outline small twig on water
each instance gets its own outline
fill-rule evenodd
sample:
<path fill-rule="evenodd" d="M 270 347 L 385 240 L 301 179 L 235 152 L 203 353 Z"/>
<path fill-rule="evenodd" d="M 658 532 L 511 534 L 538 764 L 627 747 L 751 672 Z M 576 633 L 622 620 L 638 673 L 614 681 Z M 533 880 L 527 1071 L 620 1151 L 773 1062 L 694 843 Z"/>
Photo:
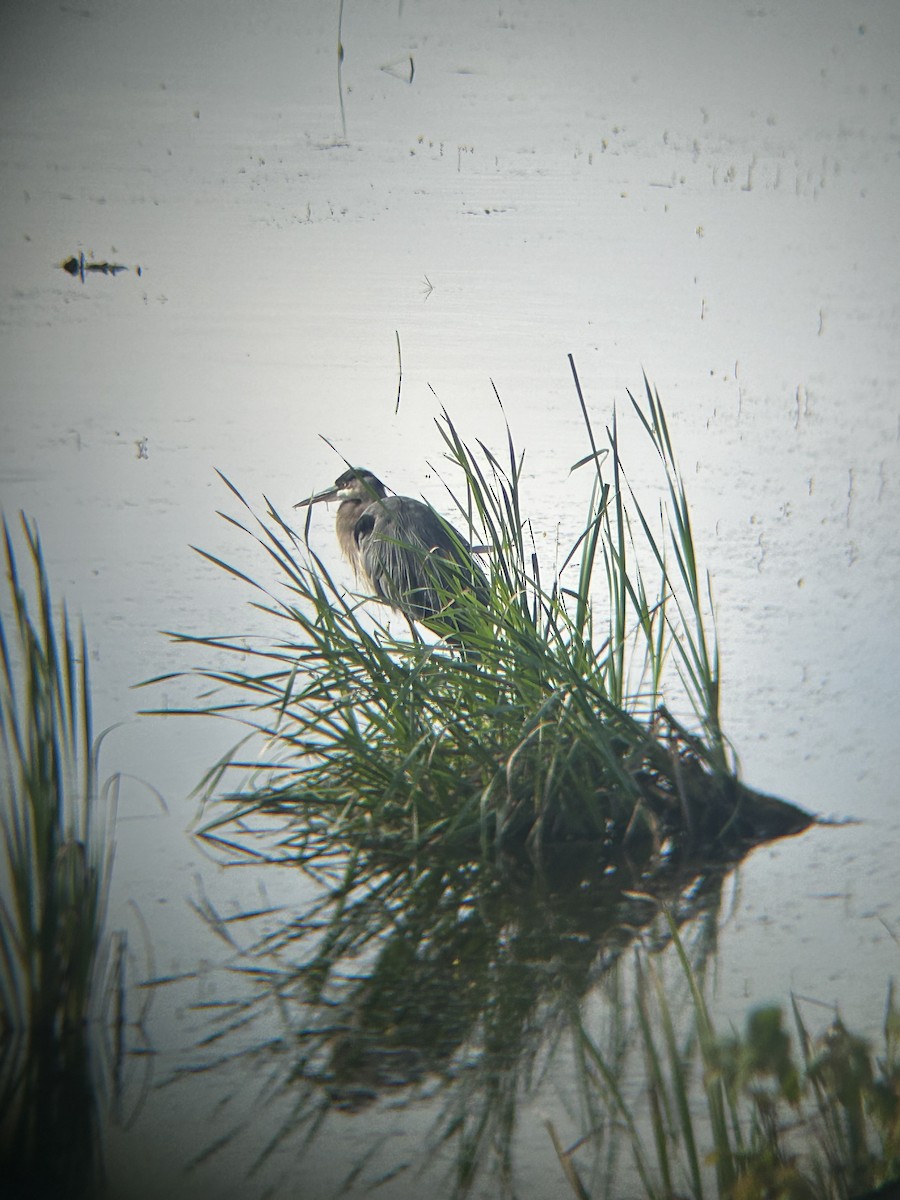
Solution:
<path fill-rule="evenodd" d="M 395 330 L 395 334 L 397 343 L 398 361 L 398 381 L 397 396 L 395 408 L 395 416 L 399 411 L 401 394 L 402 380 L 402 365 L 401 348 L 399 335 L 399 331 Z"/>
<path fill-rule="evenodd" d="M 337 72 L 343 141 L 346 141 L 347 134 L 342 79 L 342 66 L 344 58 L 344 51 L 342 39 L 343 0 L 339 0 L 338 27 L 337 64 Z"/>

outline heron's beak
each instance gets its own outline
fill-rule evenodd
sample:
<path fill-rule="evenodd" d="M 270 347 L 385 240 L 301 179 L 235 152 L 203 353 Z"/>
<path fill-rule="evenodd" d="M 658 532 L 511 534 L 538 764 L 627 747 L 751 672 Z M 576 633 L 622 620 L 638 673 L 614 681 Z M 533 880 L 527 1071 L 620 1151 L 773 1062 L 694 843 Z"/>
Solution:
<path fill-rule="evenodd" d="M 339 499 L 339 489 L 333 485 L 331 487 L 313 495 L 295 504 L 294 508 L 306 507 L 321 502 L 331 502 Z"/>

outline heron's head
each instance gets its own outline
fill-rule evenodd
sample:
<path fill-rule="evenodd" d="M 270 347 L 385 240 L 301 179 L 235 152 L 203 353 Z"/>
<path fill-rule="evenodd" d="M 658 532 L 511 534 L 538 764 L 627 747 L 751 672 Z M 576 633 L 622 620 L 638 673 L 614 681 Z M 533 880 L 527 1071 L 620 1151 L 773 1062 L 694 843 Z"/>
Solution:
<path fill-rule="evenodd" d="M 367 504 L 382 498 L 387 494 L 386 489 L 379 479 L 365 468 L 350 468 L 337 478 L 334 485 L 301 501 L 293 507 L 298 508 L 321 502 L 350 501 L 359 504 Z"/>

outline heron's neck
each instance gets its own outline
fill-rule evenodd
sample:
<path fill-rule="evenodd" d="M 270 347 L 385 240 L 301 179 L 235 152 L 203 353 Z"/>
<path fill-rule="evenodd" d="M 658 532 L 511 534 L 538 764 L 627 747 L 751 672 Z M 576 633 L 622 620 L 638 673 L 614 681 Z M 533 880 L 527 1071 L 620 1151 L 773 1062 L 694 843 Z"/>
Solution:
<path fill-rule="evenodd" d="M 336 522 L 336 531 L 339 544 L 344 556 L 351 564 L 358 575 L 359 570 L 358 553 L 354 532 L 355 526 L 366 504 L 362 499 L 353 497 L 342 500 L 337 511 Z"/>

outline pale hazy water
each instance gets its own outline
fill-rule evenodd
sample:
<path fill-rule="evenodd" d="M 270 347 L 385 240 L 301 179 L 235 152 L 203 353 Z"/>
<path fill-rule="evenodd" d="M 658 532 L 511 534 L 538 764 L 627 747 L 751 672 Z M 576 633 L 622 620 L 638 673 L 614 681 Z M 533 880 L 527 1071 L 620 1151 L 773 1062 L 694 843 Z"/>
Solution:
<path fill-rule="evenodd" d="M 204 888 L 226 912 L 300 890 L 295 879 L 218 869 L 183 834 L 196 812 L 188 792 L 234 734 L 195 723 L 129 718 L 145 703 L 182 703 L 190 688 L 134 694 L 135 682 L 198 659 L 172 648 L 157 631 L 252 632 L 246 591 L 198 559 L 191 542 L 238 561 L 252 573 L 266 569 L 214 512 L 237 509 L 213 470 L 220 467 L 254 503 L 265 493 L 283 511 L 341 468 L 319 433 L 402 492 L 440 501 L 442 486 L 428 475 L 442 448 L 431 421 L 445 404 L 465 435 L 504 449 L 493 379 L 526 459 L 526 497 L 542 551 L 579 529 L 587 497 L 568 467 L 586 451 L 565 354 L 572 352 L 599 425 L 647 373 L 663 397 L 694 511 L 696 540 L 713 578 L 723 655 L 725 720 L 749 783 L 820 812 L 863 818 L 855 828 L 821 830 L 756 853 L 742 872 L 741 901 L 722 938 L 720 1011 L 738 1020 L 749 1003 L 797 992 L 840 1003 L 850 1024 L 875 1030 L 898 953 L 896 734 L 898 629 L 898 176 L 900 14 L 893 4 L 728 5 L 537 3 L 516 4 L 346 4 L 344 13 L 346 142 L 342 142 L 335 70 L 337 5 L 32 4 L 0 15 L 0 238 L 0 484 L 7 517 L 23 508 L 40 526 L 55 593 L 84 615 L 91 641 L 98 726 L 127 721 L 107 739 L 105 766 L 137 777 L 123 791 L 112 923 L 128 927 L 139 975 L 145 965 L 130 899 L 147 920 L 160 974 L 221 961 L 221 949 L 185 904 Z M 113 1136 L 113 1162 L 174 1175 L 203 1138 L 172 1089 L 150 1099 L 130 1136 Z M 192 1042 L 187 996 L 156 999 L 150 1035 L 163 1056 Z M 143 272 L 72 280 L 57 265 L 80 250 Z M 560 1184 L 541 1134 L 536 1178 Z M 331 514 L 319 512 L 314 528 L 331 556 Z M 396 416 L 397 330 L 403 350 L 403 396 Z"/>

